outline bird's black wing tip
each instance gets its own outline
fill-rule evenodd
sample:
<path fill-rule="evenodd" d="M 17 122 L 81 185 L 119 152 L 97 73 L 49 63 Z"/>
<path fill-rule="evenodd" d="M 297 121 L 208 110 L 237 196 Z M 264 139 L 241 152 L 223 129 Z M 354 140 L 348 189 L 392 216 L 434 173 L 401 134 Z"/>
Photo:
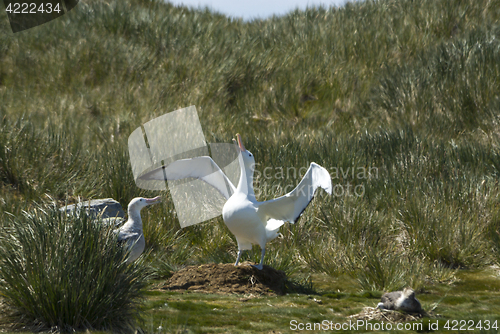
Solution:
<path fill-rule="evenodd" d="M 295 223 L 299 220 L 303 213 L 307 208 L 310 204 L 314 198 L 314 195 L 313 195 L 310 200 L 307 204 L 302 210 L 295 218 L 294 220 L 293 218 L 293 222 Z"/>

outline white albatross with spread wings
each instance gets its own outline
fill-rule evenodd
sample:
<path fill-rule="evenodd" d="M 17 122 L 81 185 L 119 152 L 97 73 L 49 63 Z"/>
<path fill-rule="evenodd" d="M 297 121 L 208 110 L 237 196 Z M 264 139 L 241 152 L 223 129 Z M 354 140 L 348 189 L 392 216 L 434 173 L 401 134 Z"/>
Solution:
<path fill-rule="evenodd" d="M 296 188 L 288 194 L 275 199 L 263 202 L 257 202 L 253 186 L 253 179 L 255 160 L 251 152 L 246 150 L 241 140 L 241 136 L 237 134 L 237 145 L 239 152 L 238 156 L 241 173 L 237 187 L 235 187 L 214 161 L 207 156 L 178 160 L 166 166 L 160 167 L 141 176 L 141 180 L 175 180 L 187 178 L 195 178 L 200 179 L 211 185 L 221 193 L 227 200 L 223 207 L 222 213 L 223 219 L 226 225 L 236 238 L 238 245 L 238 253 L 235 266 L 238 265 L 243 250 L 250 250 L 253 244 L 258 244 L 262 251 L 260 262 L 255 268 L 262 270 L 266 243 L 274 239 L 279 235 L 278 230 L 286 222 L 295 223 L 311 201 L 317 188 L 322 187 L 330 196 L 332 192 L 332 185 L 330 175 L 326 169 L 313 162 Z"/>
<path fill-rule="evenodd" d="M 142 219 L 140 213 L 141 209 L 149 205 L 160 203 L 162 197 L 158 196 L 152 199 L 139 197 L 132 199 L 128 206 L 128 220 L 118 229 L 114 231 L 117 233 L 119 242 L 124 242 L 129 249 L 130 250 L 127 262 L 130 263 L 136 260 L 142 253 L 145 247 L 145 239 L 143 233 Z"/>

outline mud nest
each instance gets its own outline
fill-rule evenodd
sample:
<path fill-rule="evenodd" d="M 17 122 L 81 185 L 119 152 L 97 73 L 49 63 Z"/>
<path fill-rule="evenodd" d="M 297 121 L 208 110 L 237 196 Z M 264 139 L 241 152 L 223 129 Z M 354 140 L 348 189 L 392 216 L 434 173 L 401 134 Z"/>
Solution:
<path fill-rule="evenodd" d="M 410 314 L 398 311 L 386 310 L 381 310 L 377 308 L 365 307 L 362 312 L 349 316 L 349 318 L 360 320 L 364 320 L 371 321 L 369 320 L 383 321 L 393 323 L 406 322 L 411 321 L 415 321 L 420 320 L 423 316 L 423 314 Z"/>
<path fill-rule="evenodd" d="M 161 289 L 172 290 L 185 290 L 210 293 L 229 294 L 235 293 L 240 294 L 281 295 L 285 293 L 287 278 L 284 272 L 265 265 L 261 271 L 253 267 L 247 262 L 245 262 L 236 267 L 232 264 L 205 264 L 197 266 L 189 266 L 174 273 L 163 285 Z"/>

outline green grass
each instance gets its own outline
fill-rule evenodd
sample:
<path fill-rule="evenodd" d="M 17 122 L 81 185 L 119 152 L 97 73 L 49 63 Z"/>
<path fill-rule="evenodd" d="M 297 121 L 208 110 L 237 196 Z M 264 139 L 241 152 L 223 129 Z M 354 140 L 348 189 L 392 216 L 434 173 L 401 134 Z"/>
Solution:
<path fill-rule="evenodd" d="M 226 333 L 249 333 L 278 331 L 284 333 L 293 333 L 291 321 L 307 323 L 321 322 L 327 320 L 336 323 L 348 322 L 347 316 L 359 313 L 365 307 L 375 307 L 380 300 L 381 293 L 355 292 L 344 278 L 333 279 L 325 274 L 315 274 L 312 279 L 316 282 L 316 291 L 312 294 L 291 294 L 262 298 L 247 298 L 236 295 L 228 295 L 224 296 L 195 293 L 180 294 L 175 292 L 151 291 L 147 293 L 148 298 L 145 324 L 143 329 L 148 332 L 173 333 L 183 332 L 190 333 Z M 481 320 L 500 321 L 498 302 L 500 298 L 500 287 L 498 279 L 498 272 L 488 271 L 464 271 L 459 274 L 460 282 L 451 286 L 445 283 L 430 286 L 425 292 L 418 295 L 424 309 L 431 310 L 431 316 L 421 319 L 422 325 L 439 322 L 439 332 L 447 332 L 444 327 L 447 320 L 464 319 L 477 321 Z M 363 329 L 347 331 L 353 333 L 363 331 Z M 403 333 L 408 331 L 399 331 L 393 330 L 392 333 Z"/>
<path fill-rule="evenodd" d="M 39 207 L 32 213 L 25 213 L 23 217 L 12 221 L 10 225 L 1 231 L 0 264 L 0 299 L 3 305 L 1 322 L 12 326 L 36 331 L 45 330 L 68 332 L 77 330 L 94 329 L 103 329 L 115 332 L 133 332 L 140 317 L 140 305 L 142 301 L 142 289 L 146 286 L 147 272 L 141 262 L 130 266 L 126 262 L 126 253 L 119 245 L 115 236 L 111 229 L 103 227 L 102 222 L 89 219 L 82 211 L 79 217 L 67 217 L 55 207 Z"/>
<path fill-rule="evenodd" d="M 141 328 L 154 333 L 160 325 L 172 332 L 207 332 L 213 323 L 212 308 L 241 311 L 221 316 L 217 331 L 232 332 L 286 330 L 291 315 L 307 319 L 317 317 L 314 312 L 290 307 L 293 299 L 330 318 L 340 320 L 375 302 L 382 291 L 411 286 L 420 293 L 425 309 L 434 308 L 446 319 L 498 318 L 497 276 L 491 276 L 492 266 L 500 264 L 500 213 L 499 208 L 500 138 L 498 128 L 500 100 L 500 0 L 389 0 L 349 3 L 345 7 L 298 10 L 281 17 L 244 22 L 205 10 L 192 10 L 157 1 L 88 1 L 82 2 L 67 15 L 36 28 L 12 35 L 6 15 L 0 15 L 0 229 L 0 249 L 14 257 L 24 258 L 10 246 L 14 226 L 20 235 L 31 230 L 19 223 L 52 200 L 60 206 L 84 198 L 114 197 L 125 207 L 133 197 L 159 195 L 135 187 L 127 149 L 128 135 L 143 123 L 178 108 L 196 104 L 207 142 L 229 142 L 238 131 L 258 162 L 255 185 L 260 201 L 282 195 L 301 178 L 287 174 L 288 169 L 306 167 L 313 161 L 329 169 L 335 192 L 331 198 L 321 191 L 296 225 L 285 224 L 282 237 L 270 243 L 265 261 L 304 282 L 310 274 L 319 294 L 335 312 L 331 314 L 304 294 L 239 302 L 235 296 L 223 297 L 187 294 L 148 292 Z M 220 218 L 180 230 L 172 200 L 167 191 L 163 204 L 143 212 L 147 251 L 143 262 L 155 279 L 165 278 L 186 264 L 235 261 L 237 245 Z M 258 260 L 260 250 L 246 251 L 243 260 Z M 170 298 L 174 306 L 159 310 L 154 305 Z M 193 312 L 203 319 L 200 326 L 193 323 Z M 41 224 L 56 224 L 52 219 L 41 219 Z M 482 285 L 491 287 L 486 294 Z"/>

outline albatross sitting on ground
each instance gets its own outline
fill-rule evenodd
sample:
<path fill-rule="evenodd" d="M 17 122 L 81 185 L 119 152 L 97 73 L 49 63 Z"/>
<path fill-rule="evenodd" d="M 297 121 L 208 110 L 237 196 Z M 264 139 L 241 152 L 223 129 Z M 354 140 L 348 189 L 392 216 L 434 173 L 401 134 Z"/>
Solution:
<path fill-rule="evenodd" d="M 160 203 L 162 197 L 158 196 L 151 199 L 139 197 L 132 199 L 128 206 L 128 219 L 120 228 L 115 231 L 118 235 L 118 241 L 126 243 L 126 245 L 130 250 L 129 256 L 126 263 L 130 263 L 136 260 L 142 253 L 145 247 L 145 239 L 143 233 L 142 221 L 140 213 L 141 209 L 149 205 Z"/>
<path fill-rule="evenodd" d="M 297 187 L 289 193 L 276 199 L 258 203 L 255 196 L 253 185 L 253 179 L 255 160 L 251 152 L 245 149 L 239 134 L 236 143 L 241 174 L 236 188 L 213 160 L 207 156 L 178 160 L 166 166 L 162 166 L 141 176 L 141 180 L 176 180 L 190 177 L 200 179 L 216 188 L 227 200 L 222 211 L 223 220 L 228 228 L 235 236 L 238 244 L 238 253 L 235 266 L 238 265 L 243 250 L 250 250 L 253 244 L 258 244 L 262 249 L 260 263 L 255 268 L 262 270 L 266 243 L 274 239 L 279 235 L 278 230 L 286 222 L 295 223 L 313 198 L 317 187 L 323 188 L 331 196 L 332 186 L 330 175 L 326 169 L 313 162 Z"/>

